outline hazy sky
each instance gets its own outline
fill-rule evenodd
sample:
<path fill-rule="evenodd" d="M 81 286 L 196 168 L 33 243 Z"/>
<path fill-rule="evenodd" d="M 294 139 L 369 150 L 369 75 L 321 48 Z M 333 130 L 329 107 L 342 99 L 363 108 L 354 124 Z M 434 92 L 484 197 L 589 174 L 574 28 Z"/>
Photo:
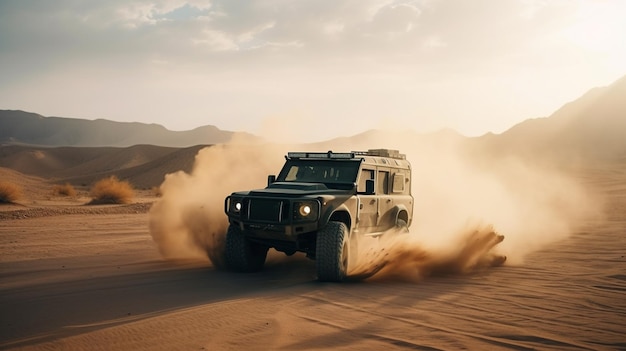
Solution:
<path fill-rule="evenodd" d="M 469 136 L 502 131 L 527 118 L 544 117 L 595 86 L 606 86 L 626 74 L 626 1 L 522 0 L 315 0 L 204 1 L 164 0 L 160 1 L 0 0 L 0 109 L 19 109 L 50 116 L 158 123 L 172 130 L 185 130 L 208 124 L 224 129 L 257 133 L 277 131 L 309 141 L 352 135 L 371 128 L 408 128 L 423 132 L 449 127 Z"/>

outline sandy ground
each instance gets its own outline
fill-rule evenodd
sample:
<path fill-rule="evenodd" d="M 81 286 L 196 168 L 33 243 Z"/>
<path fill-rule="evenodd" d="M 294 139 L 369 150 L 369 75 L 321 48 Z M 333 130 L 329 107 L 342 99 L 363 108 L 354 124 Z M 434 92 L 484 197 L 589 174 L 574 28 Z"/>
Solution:
<path fill-rule="evenodd" d="M 37 211 L 41 204 L 0 207 L 0 264 L 0 350 L 405 350 L 626 350 L 626 165 L 585 172 L 579 177 L 610 195 L 606 218 L 592 222 L 569 238 L 528 256 L 523 264 L 504 266 L 466 275 L 434 276 L 418 281 L 389 278 L 342 284 L 316 282 L 314 262 L 297 255 L 287 258 L 272 258 L 264 272 L 253 274 L 234 274 L 215 270 L 208 261 L 162 261 L 148 231 L 146 206 L 84 208 L 78 204 L 67 203 Z"/>

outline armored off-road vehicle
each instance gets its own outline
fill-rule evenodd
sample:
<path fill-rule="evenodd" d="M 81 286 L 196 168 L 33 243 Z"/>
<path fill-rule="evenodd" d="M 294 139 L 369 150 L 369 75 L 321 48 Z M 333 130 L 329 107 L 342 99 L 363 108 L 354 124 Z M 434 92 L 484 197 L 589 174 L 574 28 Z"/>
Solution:
<path fill-rule="evenodd" d="M 277 177 L 273 175 L 268 176 L 268 185 L 264 189 L 236 192 L 225 198 L 225 211 L 228 217 L 229 225 L 225 241 L 225 263 L 227 268 L 238 271 L 250 272 L 262 269 L 269 247 L 290 255 L 300 251 L 316 261 L 318 279 L 322 281 L 342 281 L 347 277 L 348 269 L 356 261 L 359 238 L 367 236 L 380 236 L 393 227 L 407 228 L 411 223 L 413 210 L 413 198 L 411 194 L 411 167 L 405 156 L 396 150 L 374 149 L 366 152 L 289 152 L 284 165 Z"/>

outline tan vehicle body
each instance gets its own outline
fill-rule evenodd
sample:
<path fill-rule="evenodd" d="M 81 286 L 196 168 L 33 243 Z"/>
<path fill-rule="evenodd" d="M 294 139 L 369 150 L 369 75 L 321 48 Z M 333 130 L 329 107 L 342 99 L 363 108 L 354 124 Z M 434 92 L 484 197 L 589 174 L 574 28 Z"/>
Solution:
<path fill-rule="evenodd" d="M 309 257 L 318 261 L 318 279 L 329 281 L 340 281 L 346 279 L 348 267 L 357 257 L 357 243 L 360 236 L 380 236 L 393 227 L 407 227 L 411 225 L 413 210 L 413 198 L 411 194 L 411 165 L 397 150 L 376 149 L 363 152 L 335 153 L 291 152 L 286 156 L 286 162 L 278 176 L 268 176 L 268 186 L 264 189 L 236 192 L 225 198 L 225 209 L 230 225 L 226 240 L 226 265 L 232 269 L 242 271 L 254 271 L 262 268 L 268 248 L 273 248 L 289 255 L 298 252 L 303 252 Z"/>

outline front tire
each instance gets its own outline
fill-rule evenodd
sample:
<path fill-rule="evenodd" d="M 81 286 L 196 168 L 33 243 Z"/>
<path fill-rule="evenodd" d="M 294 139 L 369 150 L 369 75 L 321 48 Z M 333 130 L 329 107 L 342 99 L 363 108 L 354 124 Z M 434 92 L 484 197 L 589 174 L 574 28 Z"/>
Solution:
<path fill-rule="evenodd" d="M 341 222 L 330 221 L 325 227 L 318 232 L 316 243 L 316 264 L 318 280 L 322 281 L 337 282 L 341 282 L 347 277 L 348 263 L 350 259 L 349 231 L 346 225 Z"/>
<path fill-rule="evenodd" d="M 263 268 L 266 258 L 268 250 L 268 247 L 252 242 L 247 238 L 245 236 L 239 226 L 230 224 L 226 235 L 225 252 L 225 264 L 228 269 L 241 272 L 254 272 L 259 271 Z"/>

